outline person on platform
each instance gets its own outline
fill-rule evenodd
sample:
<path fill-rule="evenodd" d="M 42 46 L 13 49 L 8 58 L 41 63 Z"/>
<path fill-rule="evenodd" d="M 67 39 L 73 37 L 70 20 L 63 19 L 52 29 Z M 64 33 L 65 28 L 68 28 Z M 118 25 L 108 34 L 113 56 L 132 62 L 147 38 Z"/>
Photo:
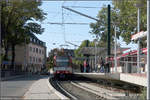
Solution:
<path fill-rule="evenodd" d="M 80 64 L 80 70 L 82 73 L 84 69 L 82 64 Z"/>
<path fill-rule="evenodd" d="M 86 72 L 89 72 L 90 71 L 90 67 L 88 62 L 86 65 L 87 65 L 86 68 Z"/>
<path fill-rule="evenodd" d="M 103 58 L 101 56 L 101 72 L 105 72 L 104 71 L 105 64 Z"/>
<path fill-rule="evenodd" d="M 100 64 L 96 65 L 98 66 L 98 71 L 96 72 L 100 72 L 100 66 L 101 68 Z"/>
<path fill-rule="evenodd" d="M 86 71 L 87 63 L 85 59 L 84 64 L 84 74 Z"/>

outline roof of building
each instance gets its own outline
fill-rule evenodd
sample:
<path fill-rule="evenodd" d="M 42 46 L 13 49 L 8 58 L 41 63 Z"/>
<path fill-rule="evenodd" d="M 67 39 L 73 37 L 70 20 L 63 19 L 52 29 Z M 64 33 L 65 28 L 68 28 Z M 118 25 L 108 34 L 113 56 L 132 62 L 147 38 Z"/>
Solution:
<path fill-rule="evenodd" d="M 35 44 L 40 45 L 46 47 L 46 43 L 37 38 L 34 34 L 29 34 L 30 38 L 30 42 L 35 43 Z"/>

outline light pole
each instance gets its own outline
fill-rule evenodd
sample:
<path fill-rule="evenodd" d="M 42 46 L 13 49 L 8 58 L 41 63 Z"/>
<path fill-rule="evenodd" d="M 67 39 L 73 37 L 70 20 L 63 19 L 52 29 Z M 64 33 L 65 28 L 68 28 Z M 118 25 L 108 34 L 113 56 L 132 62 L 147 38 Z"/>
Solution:
<path fill-rule="evenodd" d="M 150 0 L 147 0 L 147 100 L 150 100 Z"/>
<path fill-rule="evenodd" d="M 116 24 L 115 27 L 115 48 L 114 49 L 115 53 L 114 57 L 115 55 L 114 59 L 115 57 L 115 74 L 117 71 L 117 43 L 116 30 Z"/>
<path fill-rule="evenodd" d="M 97 58 L 96 56 L 98 55 L 96 55 L 97 51 L 97 45 L 96 47 L 97 41 L 97 35 L 94 42 L 95 47 L 94 52 L 95 50 L 95 64 L 94 69 L 96 73 L 96 66 L 97 60 L 96 62 Z"/>
<path fill-rule="evenodd" d="M 138 69 L 137 67 L 137 72 L 140 73 L 140 37 L 138 40 L 138 50 L 137 54 L 138 52 L 137 57 L 137 63 Z M 140 8 L 138 6 L 138 20 L 137 24 L 138 22 L 137 27 L 137 31 L 140 32 Z"/>
<path fill-rule="evenodd" d="M 95 69 L 94 67 L 96 73 L 96 40 L 95 42 Z"/>
<path fill-rule="evenodd" d="M 142 6 L 142 1 L 140 1 L 140 2 L 136 4 L 136 6 L 138 9 L 138 13 L 137 20 L 138 18 L 137 23 L 137 31 L 139 34 L 140 30 L 140 9 L 143 5 Z M 137 57 L 137 73 L 140 73 L 140 38 L 138 38 L 138 44 Z"/>

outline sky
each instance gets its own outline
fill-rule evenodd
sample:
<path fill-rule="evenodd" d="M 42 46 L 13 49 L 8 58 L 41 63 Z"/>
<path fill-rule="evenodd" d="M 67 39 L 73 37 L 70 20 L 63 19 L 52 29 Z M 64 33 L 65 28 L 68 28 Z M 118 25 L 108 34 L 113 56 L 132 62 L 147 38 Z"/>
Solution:
<path fill-rule="evenodd" d="M 65 48 L 72 49 L 76 49 L 76 47 L 72 45 L 65 43 L 65 41 L 71 42 L 72 43 L 76 45 L 80 45 L 83 40 L 87 40 L 87 39 L 91 41 L 92 40 L 95 38 L 94 35 L 90 34 L 89 31 L 91 30 L 89 26 L 89 24 L 85 25 L 78 25 L 80 24 L 75 25 L 65 24 L 61 25 L 53 24 L 48 24 L 48 22 L 60 23 L 64 22 L 65 23 L 88 23 L 95 22 L 95 20 L 87 18 L 65 9 L 62 9 L 62 6 L 66 6 L 70 8 L 78 11 L 85 14 L 90 16 L 96 18 L 97 15 L 99 10 L 104 6 L 106 6 L 109 4 L 111 4 L 111 1 L 43 1 L 42 5 L 40 7 L 43 11 L 47 13 L 46 19 L 41 23 L 41 26 L 46 29 L 45 30 L 42 35 L 36 35 L 39 39 L 45 42 L 46 42 L 47 49 L 47 53 L 54 48 L 60 48 L 60 45 L 69 45 L 67 46 L 62 46 Z M 132 49 L 133 49 L 137 48 L 137 45 L 135 44 L 130 43 L 129 45 L 125 45 L 127 44 L 121 39 L 117 41 L 122 44 L 120 45 L 123 47 L 132 47 Z M 92 7 L 96 7 L 94 8 L 74 8 L 70 6 Z M 63 18 L 62 16 L 63 14 Z"/>

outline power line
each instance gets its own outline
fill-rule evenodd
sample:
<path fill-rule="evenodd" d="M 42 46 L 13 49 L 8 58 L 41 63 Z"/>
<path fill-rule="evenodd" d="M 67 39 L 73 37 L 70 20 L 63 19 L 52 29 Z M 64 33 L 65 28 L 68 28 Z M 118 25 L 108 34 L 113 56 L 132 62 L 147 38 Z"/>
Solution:
<path fill-rule="evenodd" d="M 66 9 L 73 12 L 85 17 L 98 21 L 100 20 L 98 19 L 97 19 L 88 15 L 82 13 L 78 11 L 72 9 L 65 6 L 62 6 L 62 8 Z"/>
<path fill-rule="evenodd" d="M 83 6 L 66 6 L 66 7 L 79 8 L 104 8 L 102 7 L 95 7 Z"/>

